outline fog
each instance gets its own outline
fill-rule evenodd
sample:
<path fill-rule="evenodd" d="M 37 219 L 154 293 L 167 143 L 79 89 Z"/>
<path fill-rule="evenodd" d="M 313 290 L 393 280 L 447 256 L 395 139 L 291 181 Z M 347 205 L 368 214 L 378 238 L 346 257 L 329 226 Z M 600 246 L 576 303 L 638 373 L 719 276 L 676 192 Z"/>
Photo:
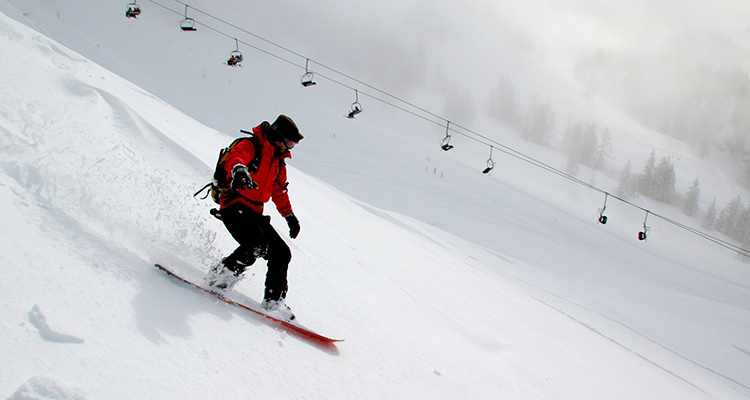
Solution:
<path fill-rule="evenodd" d="M 638 1 L 632 2 L 596 1 L 573 1 L 559 2 L 534 1 L 521 3 L 505 2 L 496 6 L 505 25 L 527 32 L 534 51 L 542 55 L 547 65 L 559 72 L 573 77 L 592 93 L 616 104 L 636 119 L 659 132 L 673 136 L 694 146 L 705 156 L 712 152 L 727 150 L 739 160 L 750 148 L 747 142 L 750 126 L 744 115 L 750 104 L 748 98 L 750 59 L 750 5 L 741 1 Z"/>
<path fill-rule="evenodd" d="M 603 100 L 651 129 L 676 137 L 700 150 L 701 155 L 730 155 L 741 168 L 744 154 L 750 150 L 747 138 L 750 127 L 748 86 L 750 82 L 750 8 L 742 1 L 636 1 L 624 3 L 608 0 L 555 1 L 549 0 L 444 1 L 436 4 L 425 0 L 364 2 L 321 1 L 317 2 L 268 1 L 258 2 L 233 1 L 231 15 L 210 0 L 189 1 L 194 19 L 303 66 L 307 57 L 313 72 L 334 77 L 368 95 L 377 92 L 335 73 L 339 71 L 459 124 L 491 136 L 498 131 L 523 133 L 522 119 L 540 107 L 554 114 L 550 135 L 553 145 L 560 146 L 569 123 L 597 124 L 603 130 L 602 118 L 585 103 L 589 99 Z M 250 49 L 244 77 L 261 78 L 243 83 L 246 90 L 233 92 L 234 103 L 211 101 L 228 90 L 210 79 L 199 79 L 189 85 L 167 79 L 150 87 L 158 97 L 181 93 L 172 103 L 210 126 L 232 131 L 251 102 L 252 85 L 275 85 L 279 83 L 261 72 L 259 62 L 272 69 L 285 64 Z M 183 54 L 200 50 L 198 38 L 220 47 L 221 58 L 233 42 L 201 26 L 195 42 L 184 41 L 184 36 L 160 38 L 160 45 Z M 169 23 L 176 17 L 162 8 L 166 7 L 181 15 L 184 3 L 171 0 L 143 1 L 143 21 L 153 17 Z M 326 97 L 345 109 L 355 97 L 348 89 L 336 87 Z M 73 3 L 57 12 L 57 19 L 78 19 L 91 12 Z M 80 42 L 92 41 L 105 52 L 121 38 L 88 38 L 82 30 Z M 181 68 L 193 68 L 196 77 L 206 78 L 206 69 L 183 60 Z M 172 68 L 174 61 L 153 60 L 154 67 Z M 134 41 L 151 39 L 135 28 L 131 33 Z M 138 79 L 138 70 L 116 71 L 131 79 Z M 653 149 L 644 146 L 636 157 L 645 160 Z M 201 104 L 181 100 L 184 96 L 206 98 Z M 214 16 L 245 30 L 245 34 L 215 20 Z M 614 138 L 628 133 L 610 126 Z M 365 98 L 362 105 L 369 111 L 375 102 Z M 317 94 L 336 85 L 318 85 Z M 286 52 L 253 34 L 293 51 Z M 631 155 L 622 155 L 622 165 Z M 15 0 L 9 3 L 33 4 Z"/>
<path fill-rule="evenodd" d="M 605 49 L 611 51 L 633 52 L 643 55 L 654 55 L 662 52 L 665 47 L 682 38 L 692 41 L 691 37 L 700 36 L 707 38 L 719 36 L 746 46 L 750 39 L 745 29 L 750 25 L 748 4 L 742 1 L 721 0 L 708 2 L 702 1 L 671 1 L 667 0 L 619 2 L 613 1 L 547 1 L 534 0 L 520 3 L 507 1 L 495 2 L 500 17 L 507 24 L 516 24 L 520 28 L 525 29 L 559 61 L 570 62 L 577 57 L 577 53 L 594 49 Z M 712 54 L 693 55 L 709 63 Z M 744 62 L 748 62 L 745 53 Z"/>
<path fill-rule="evenodd" d="M 448 1 L 440 2 L 387 0 L 379 2 L 268 2 L 236 6 L 246 10 L 252 30 L 306 53 L 313 60 L 352 75 L 394 95 L 408 98 L 415 88 L 434 88 L 435 97 L 422 99 L 427 108 L 469 126 L 480 112 L 487 109 L 491 94 L 501 80 L 511 81 L 522 110 L 538 96 L 543 102 L 561 95 L 536 82 L 541 67 L 580 83 L 586 91 L 613 103 L 637 120 L 658 131 L 671 135 L 700 149 L 703 154 L 732 148 L 732 154 L 740 157 L 745 149 L 750 123 L 740 114 L 747 109 L 750 61 L 750 6 L 744 1 L 679 1 L 667 0 L 626 2 L 589 0 L 567 1 Z M 564 116 L 567 110 L 555 110 Z"/>

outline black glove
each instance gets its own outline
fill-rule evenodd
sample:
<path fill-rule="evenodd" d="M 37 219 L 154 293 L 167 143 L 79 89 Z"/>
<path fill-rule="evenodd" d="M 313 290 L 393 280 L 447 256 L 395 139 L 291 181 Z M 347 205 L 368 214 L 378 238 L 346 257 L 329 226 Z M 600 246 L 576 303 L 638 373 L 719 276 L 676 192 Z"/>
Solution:
<path fill-rule="evenodd" d="M 232 175 L 231 190 L 234 191 L 248 189 L 257 189 L 258 185 L 252 179 L 246 166 L 239 164 L 234 166 L 232 170 Z"/>
<path fill-rule="evenodd" d="M 285 217 L 286 220 L 290 230 L 289 234 L 292 239 L 295 239 L 298 235 L 300 231 L 300 227 L 299 222 L 295 215 L 293 213 Z"/>

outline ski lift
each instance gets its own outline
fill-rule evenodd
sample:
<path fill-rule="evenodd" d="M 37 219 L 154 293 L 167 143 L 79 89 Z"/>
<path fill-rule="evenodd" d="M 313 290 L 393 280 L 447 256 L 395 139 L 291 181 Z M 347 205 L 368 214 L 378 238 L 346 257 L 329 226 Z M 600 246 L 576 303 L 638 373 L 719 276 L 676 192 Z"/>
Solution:
<path fill-rule="evenodd" d="M 646 211 L 646 217 L 645 217 L 643 226 L 644 230 L 643 231 L 638 233 L 638 237 L 640 241 L 646 240 L 650 229 L 647 225 L 647 219 L 650 211 Z"/>
<path fill-rule="evenodd" d="M 347 118 L 352 119 L 358 114 L 362 112 L 363 109 L 361 105 L 358 101 L 358 92 L 355 88 L 355 102 L 352 103 L 351 107 L 351 111 L 347 114 Z"/>
<path fill-rule="evenodd" d="M 305 70 L 305 74 L 300 78 L 301 84 L 303 87 L 307 87 L 312 86 L 317 84 L 313 81 L 314 77 L 314 73 L 308 70 L 309 63 L 310 59 L 307 59 L 306 62 Z"/>
<path fill-rule="evenodd" d="M 454 146 L 450 144 L 451 136 L 449 132 L 450 121 L 447 121 L 446 131 L 446 135 L 441 141 L 441 149 L 445 151 L 451 150 Z"/>
<path fill-rule="evenodd" d="M 239 50 L 238 43 L 238 39 L 235 38 L 236 44 L 236 50 L 230 52 L 230 56 L 227 62 L 228 66 L 239 66 L 239 65 L 243 60 L 244 59 L 242 54 Z"/>
<path fill-rule="evenodd" d="M 180 28 L 184 31 L 196 31 L 195 25 L 195 21 L 194 19 L 187 16 L 187 11 L 189 6 L 186 3 L 185 7 L 185 11 L 184 18 L 180 24 Z"/>
<path fill-rule="evenodd" d="M 608 195 L 608 193 L 605 193 L 605 197 L 604 204 L 603 208 L 599 209 L 599 215 L 598 222 L 602 224 L 606 224 L 608 219 L 604 214 L 605 209 L 606 211 L 606 206 Z"/>
<path fill-rule="evenodd" d="M 134 1 L 133 3 L 129 3 L 127 7 L 127 9 L 125 13 L 126 17 L 131 18 L 137 18 L 138 14 L 139 16 L 141 12 L 140 6 Z"/>
<path fill-rule="evenodd" d="M 481 172 L 484 174 L 489 174 L 494 168 L 496 164 L 492 158 L 492 154 L 494 147 L 495 146 L 491 146 L 490 156 L 488 160 L 487 161 L 487 167 Z"/>

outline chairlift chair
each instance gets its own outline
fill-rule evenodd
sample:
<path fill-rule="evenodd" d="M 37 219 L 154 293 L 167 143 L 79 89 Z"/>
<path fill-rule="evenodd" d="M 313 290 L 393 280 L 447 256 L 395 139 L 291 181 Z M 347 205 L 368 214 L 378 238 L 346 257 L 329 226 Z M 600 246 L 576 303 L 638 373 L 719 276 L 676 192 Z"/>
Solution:
<path fill-rule="evenodd" d="M 441 149 L 445 151 L 448 151 L 454 148 L 454 146 L 449 143 L 452 136 L 448 135 L 441 141 Z"/>
<path fill-rule="evenodd" d="M 236 48 L 234 51 L 230 52 L 230 56 L 227 62 L 228 66 L 239 66 L 239 65 L 243 60 L 244 59 L 242 54 L 239 50 L 238 41 L 238 39 L 235 39 L 236 43 Z"/>
<path fill-rule="evenodd" d="M 353 102 L 351 106 L 351 110 L 346 116 L 347 118 L 352 119 L 358 114 L 362 112 L 363 108 L 359 102 L 358 101 L 358 92 L 355 88 L 355 102 Z"/>
<path fill-rule="evenodd" d="M 599 209 L 599 215 L 598 222 L 602 224 L 606 224 L 608 220 L 608 218 L 604 213 L 606 210 L 607 201 L 609 193 L 605 193 L 605 197 L 604 204 L 603 208 Z"/>
<path fill-rule="evenodd" d="M 492 156 L 493 151 L 494 147 L 492 145 L 491 147 L 490 156 L 488 160 L 487 159 L 486 168 L 481 172 L 484 174 L 489 174 L 494 168 L 496 164 L 493 159 Z"/>
<path fill-rule="evenodd" d="M 494 168 L 496 164 L 495 163 L 492 159 L 488 159 L 487 162 L 487 167 L 481 172 L 484 174 L 489 174 Z"/>
<path fill-rule="evenodd" d="M 184 31 L 196 31 L 195 25 L 195 21 L 194 19 L 187 16 L 188 5 L 185 5 L 185 12 L 184 17 L 180 24 L 181 29 Z"/>
<path fill-rule="evenodd" d="M 313 80 L 315 75 L 311 72 L 306 72 L 301 78 L 301 84 L 303 87 L 307 87 L 312 86 L 317 84 Z"/>
<path fill-rule="evenodd" d="M 362 112 L 362 107 L 360 103 L 355 101 L 356 102 L 352 103 L 351 110 L 347 115 L 347 118 L 353 119 L 356 115 Z"/>
<path fill-rule="evenodd" d="M 127 9 L 125 15 L 129 18 L 137 18 L 138 14 L 139 16 L 141 12 L 140 6 L 135 2 L 128 4 Z"/>
<path fill-rule="evenodd" d="M 450 121 L 448 121 L 446 127 L 446 133 L 445 137 L 441 140 L 441 149 L 445 151 L 448 151 L 454 148 L 454 146 L 450 144 L 451 136 L 449 133 Z"/>
<path fill-rule="evenodd" d="M 195 20 L 191 18 L 187 17 L 182 20 L 180 24 L 180 28 L 184 31 L 196 31 L 195 24 Z"/>
<path fill-rule="evenodd" d="M 646 214 L 643 225 L 643 231 L 638 233 L 638 239 L 642 241 L 646 240 L 649 232 L 650 232 L 650 227 L 647 226 L 647 222 L 648 216 L 650 212 L 646 210 Z"/>
<path fill-rule="evenodd" d="M 307 87 L 311 86 L 316 85 L 316 82 L 314 82 L 314 73 L 308 70 L 309 63 L 310 59 L 306 59 L 305 73 L 300 79 L 301 84 L 303 87 Z"/>
<path fill-rule="evenodd" d="M 241 52 L 237 50 L 230 52 L 230 56 L 227 62 L 228 65 L 233 66 L 238 66 L 243 60 L 243 56 Z"/>

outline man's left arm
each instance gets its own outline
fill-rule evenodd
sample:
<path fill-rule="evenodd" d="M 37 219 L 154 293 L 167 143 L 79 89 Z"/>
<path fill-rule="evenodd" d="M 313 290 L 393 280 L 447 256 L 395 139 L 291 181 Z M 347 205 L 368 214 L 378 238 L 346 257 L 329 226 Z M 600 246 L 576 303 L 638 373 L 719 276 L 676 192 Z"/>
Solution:
<path fill-rule="evenodd" d="M 293 240 L 299 234 L 300 228 L 299 222 L 296 216 L 294 215 L 288 193 L 288 188 L 286 164 L 282 161 L 279 172 L 274 182 L 272 190 L 272 199 L 278 211 L 286 220 L 290 230 L 290 236 Z"/>

